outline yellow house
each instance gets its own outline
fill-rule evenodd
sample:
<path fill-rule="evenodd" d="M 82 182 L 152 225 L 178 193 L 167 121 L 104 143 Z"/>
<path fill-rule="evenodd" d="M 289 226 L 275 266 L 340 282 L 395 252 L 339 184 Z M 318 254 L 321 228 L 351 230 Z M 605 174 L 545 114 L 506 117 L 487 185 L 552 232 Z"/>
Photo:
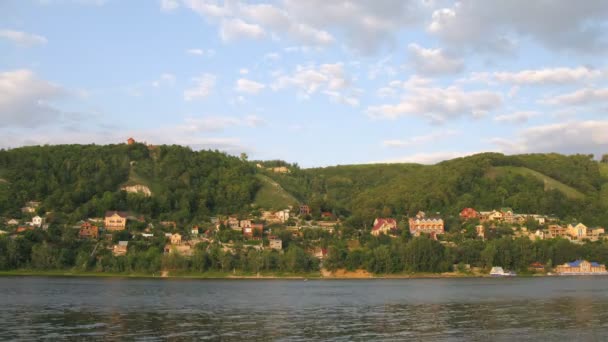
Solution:
<path fill-rule="evenodd" d="M 104 226 L 106 230 L 113 231 L 123 230 L 126 228 L 127 216 L 126 212 L 112 211 L 108 211 L 105 215 Z"/>
<path fill-rule="evenodd" d="M 585 224 L 580 223 L 575 226 L 571 225 L 572 224 L 568 225 L 567 229 L 567 233 L 571 238 L 576 239 L 583 239 L 587 237 L 588 228 L 584 225 Z"/>
<path fill-rule="evenodd" d="M 172 245 L 180 245 L 182 242 L 182 238 L 181 234 L 177 233 L 171 235 L 170 240 Z"/>

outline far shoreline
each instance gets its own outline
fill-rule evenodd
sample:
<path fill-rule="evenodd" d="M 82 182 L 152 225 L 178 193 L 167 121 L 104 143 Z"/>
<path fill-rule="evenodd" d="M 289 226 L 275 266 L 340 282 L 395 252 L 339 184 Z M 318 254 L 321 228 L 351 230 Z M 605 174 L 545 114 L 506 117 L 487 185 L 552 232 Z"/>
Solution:
<path fill-rule="evenodd" d="M 487 274 L 440 273 L 441 274 L 425 273 L 389 274 L 381 275 L 367 274 L 364 276 L 356 276 L 351 274 L 343 275 L 329 275 L 321 273 L 299 274 L 236 274 L 228 272 L 196 273 L 184 273 L 168 274 L 164 275 L 158 274 L 115 273 L 93 272 L 82 272 L 62 270 L 47 271 L 27 270 L 13 270 L 9 271 L 0 271 L 0 279 L 7 277 L 56 277 L 93 278 L 134 279 L 185 280 L 303 280 L 386 280 L 409 279 L 461 279 L 484 278 L 525 278 L 548 277 L 564 277 L 559 275 L 537 274 L 527 274 L 508 277 L 494 277 Z"/>

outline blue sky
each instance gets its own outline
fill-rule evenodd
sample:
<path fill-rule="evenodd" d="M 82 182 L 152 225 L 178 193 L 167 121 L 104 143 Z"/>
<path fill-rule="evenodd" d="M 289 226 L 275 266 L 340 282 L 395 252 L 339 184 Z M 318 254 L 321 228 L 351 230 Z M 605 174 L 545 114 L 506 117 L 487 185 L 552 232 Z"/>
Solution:
<path fill-rule="evenodd" d="M 608 31 L 608 1 L 590 0 L 584 2 L 515 0 L 503 3 L 477 0 L 463 2 L 434 0 L 322 1 L 279 0 L 274 2 L 189 0 L 135 1 L 99 0 L 9 0 L 0 3 L 0 147 L 11 148 L 25 145 L 71 143 L 120 143 L 130 136 L 149 143 L 190 145 L 195 149 L 219 149 L 232 154 L 247 153 L 251 159 L 283 159 L 306 167 L 370 162 L 414 162 L 429 163 L 485 151 L 512 153 L 552 152 L 608 154 Z"/>

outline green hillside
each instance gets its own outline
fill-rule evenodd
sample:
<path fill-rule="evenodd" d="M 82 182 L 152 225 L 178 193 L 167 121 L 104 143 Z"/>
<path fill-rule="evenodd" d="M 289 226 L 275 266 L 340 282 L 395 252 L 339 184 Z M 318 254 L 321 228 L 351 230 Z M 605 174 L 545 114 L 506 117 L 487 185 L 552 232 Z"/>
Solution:
<path fill-rule="evenodd" d="M 525 167 L 507 166 L 498 166 L 500 167 L 495 167 L 490 170 L 489 174 L 493 175 L 494 177 L 505 173 L 512 173 L 521 175 L 526 176 L 531 176 L 543 182 L 546 191 L 553 190 L 557 190 L 564 194 L 569 198 L 574 199 L 582 199 L 586 195 L 579 191 L 574 188 L 556 180 L 539 172 L 530 169 Z"/>
<path fill-rule="evenodd" d="M 285 190 L 282 186 L 267 176 L 262 174 L 255 175 L 260 182 L 260 187 L 255 196 L 254 201 L 255 205 L 262 208 L 279 210 L 298 202 L 296 198 Z"/>
<path fill-rule="evenodd" d="M 608 180 L 608 164 L 606 163 L 599 163 L 599 170 L 602 177 Z"/>

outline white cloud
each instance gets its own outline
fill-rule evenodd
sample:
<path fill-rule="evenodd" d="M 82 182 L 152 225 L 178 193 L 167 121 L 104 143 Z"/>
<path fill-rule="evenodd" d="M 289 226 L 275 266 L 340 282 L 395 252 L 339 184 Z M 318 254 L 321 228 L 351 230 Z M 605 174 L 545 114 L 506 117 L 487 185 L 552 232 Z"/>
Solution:
<path fill-rule="evenodd" d="M 509 140 L 499 140 L 495 139 L 494 143 L 501 147 L 507 153 L 555 152 L 567 154 L 582 153 L 587 153 L 598 154 L 605 153 L 608 149 L 608 120 L 594 120 L 589 121 L 572 121 L 531 127 L 522 131 L 519 135 L 517 139 Z"/>
<path fill-rule="evenodd" d="M 296 22 L 303 23 L 318 30 L 326 30 L 333 29 L 342 33 L 345 38 L 348 47 L 363 54 L 371 54 L 377 52 L 381 47 L 389 45 L 394 42 L 394 36 L 400 29 L 410 27 L 420 22 L 422 8 L 419 1 L 415 0 L 358 1 L 352 0 L 339 1 L 309 0 L 305 1 L 297 0 L 284 0 L 284 10 Z"/>
<path fill-rule="evenodd" d="M 179 2 L 176 0 L 160 0 L 161 9 L 164 11 L 172 11 L 177 9 L 178 7 L 179 9 Z"/>
<path fill-rule="evenodd" d="M 546 98 L 540 101 L 543 103 L 552 105 L 573 106 L 581 106 L 593 104 L 602 103 L 608 102 L 608 88 L 597 89 L 591 88 L 584 88 L 573 92 L 556 96 Z"/>
<path fill-rule="evenodd" d="M 261 83 L 246 79 L 242 78 L 238 79 L 235 86 L 235 90 L 239 92 L 251 94 L 257 94 L 265 88 L 265 85 Z"/>
<path fill-rule="evenodd" d="M 276 53 L 267 53 L 264 57 L 265 60 L 273 61 L 277 61 L 278 60 L 281 58 L 280 54 Z"/>
<path fill-rule="evenodd" d="M 261 26 L 255 24 L 251 24 L 247 23 L 240 19 L 226 19 L 222 21 L 220 31 L 220 37 L 225 41 L 230 41 L 237 40 L 241 38 L 259 39 L 265 36 L 266 34 L 264 30 Z"/>
<path fill-rule="evenodd" d="M 384 140 L 382 144 L 386 147 L 397 148 L 409 147 L 424 144 L 435 142 L 455 135 L 459 134 L 459 132 L 452 130 L 444 130 L 424 135 L 411 137 L 404 139 L 400 139 Z"/>
<path fill-rule="evenodd" d="M 188 101 L 194 100 L 200 98 L 204 98 L 210 95 L 213 90 L 215 86 L 216 80 L 216 76 L 206 73 L 192 79 L 195 84 L 194 87 L 184 91 L 184 99 Z"/>
<path fill-rule="evenodd" d="M 262 125 L 266 122 L 261 118 L 255 115 L 251 115 L 243 117 L 215 116 L 197 117 L 192 117 L 185 120 L 184 124 L 179 126 L 182 129 L 187 132 L 195 133 L 215 131 L 222 131 L 239 126 L 255 128 Z"/>
<path fill-rule="evenodd" d="M 495 82 L 508 83 L 518 85 L 567 85 L 580 82 L 590 81 L 601 77 L 605 74 L 601 70 L 591 69 L 587 67 L 580 66 L 578 67 L 562 67 L 524 70 L 515 72 L 495 72 L 491 73 L 485 72 L 478 72 L 472 74 L 468 81 L 490 83 Z"/>
<path fill-rule="evenodd" d="M 411 44 L 408 46 L 409 58 L 414 68 L 419 74 L 430 75 L 438 75 L 458 73 L 463 70 L 464 66 L 463 60 L 453 57 L 448 56 L 442 49 L 427 49 L 415 44 Z"/>
<path fill-rule="evenodd" d="M 535 111 L 518 111 L 508 114 L 498 115 L 493 119 L 498 122 L 504 123 L 523 124 L 527 122 L 533 117 L 540 115 L 540 113 Z"/>
<path fill-rule="evenodd" d="M 398 158 L 394 158 L 381 161 L 372 162 L 373 164 L 380 163 L 407 163 L 430 164 L 435 164 L 447 160 L 474 155 L 482 152 L 455 152 L 439 151 L 441 152 L 419 153 L 410 155 Z"/>
<path fill-rule="evenodd" d="M 48 42 L 46 38 L 42 36 L 25 32 L 6 29 L 2 29 L 0 32 L 0 37 L 11 41 L 19 46 L 24 47 L 29 47 L 37 45 L 43 45 Z"/>
<path fill-rule="evenodd" d="M 51 122 L 56 122 L 65 117 L 66 113 L 59 110 L 52 105 L 51 102 L 66 95 L 66 91 L 61 87 L 48 81 L 37 78 L 33 72 L 29 70 L 24 69 L 0 73 L 0 126 L 19 126 L 32 127 Z"/>
<path fill-rule="evenodd" d="M 156 80 L 152 82 L 152 86 L 157 88 L 163 86 L 163 85 L 172 86 L 175 84 L 176 78 L 174 74 L 170 73 L 164 73 L 160 75 L 159 79 Z"/>
<path fill-rule="evenodd" d="M 201 49 L 195 48 L 190 48 L 192 49 L 187 49 L 186 52 L 188 54 L 198 56 L 202 56 L 206 53 Z"/>
<path fill-rule="evenodd" d="M 220 4 L 212 0 L 183 0 L 184 5 L 213 22 L 219 21 L 224 28 L 226 20 L 248 21 L 259 25 L 257 34 L 246 36 L 250 38 L 262 38 L 261 32 L 271 31 L 264 36 L 274 38 L 284 36 L 303 45 L 312 46 L 327 46 L 334 43 L 335 38 L 329 31 L 334 29 L 343 33 L 350 48 L 365 53 L 373 53 L 383 46 L 389 45 L 394 39 L 395 32 L 402 28 L 409 27 L 421 20 L 419 0 L 399 0 L 365 1 L 348 0 L 339 2 L 316 0 L 285 0 L 277 4 L 259 3 L 248 3 L 240 1 L 226 1 Z M 220 29 L 220 34 L 225 37 L 225 29 Z"/>
<path fill-rule="evenodd" d="M 606 49 L 608 42 L 604 39 L 606 35 L 606 17 L 608 13 L 608 2 L 601 0 L 588 0 L 580 3 L 569 1 L 557 1 L 549 3 L 541 1 L 514 0 L 504 1 L 469 0 L 455 2 L 452 6 L 435 10 L 428 28 L 429 32 L 436 34 L 444 41 L 452 45 L 502 51 L 510 49 L 518 38 L 534 40 L 551 49 L 563 49 L 586 53 L 591 53 Z"/>
<path fill-rule="evenodd" d="M 272 86 L 273 91 L 292 87 L 298 89 L 298 95 L 303 98 L 307 98 L 316 93 L 321 92 L 328 96 L 335 101 L 355 106 L 359 104 L 358 98 L 360 91 L 352 88 L 352 79 L 346 74 L 343 63 L 336 63 L 332 64 L 324 64 L 317 66 L 313 64 L 304 66 L 301 65 L 297 66 L 295 71 L 291 75 L 278 74 Z"/>
<path fill-rule="evenodd" d="M 368 107 L 367 112 L 372 118 L 393 119 L 403 116 L 418 116 L 435 123 L 441 123 L 447 120 L 459 117 L 466 116 L 477 118 L 500 107 L 503 101 L 500 93 L 484 90 L 466 91 L 457 86 L 450 86 L 445 88 L 429 85 L 428 80 L 417 78 L 412 78 L 403 85 L 405 91 L 399 103 L 373 106 Z"/>
<path fill-rule="evenodd" d="M 249 73 L 249 70 L 246 68 L 241 68 L 239 71 L 239 72 L 241 75 L 245 75 Z"/>

